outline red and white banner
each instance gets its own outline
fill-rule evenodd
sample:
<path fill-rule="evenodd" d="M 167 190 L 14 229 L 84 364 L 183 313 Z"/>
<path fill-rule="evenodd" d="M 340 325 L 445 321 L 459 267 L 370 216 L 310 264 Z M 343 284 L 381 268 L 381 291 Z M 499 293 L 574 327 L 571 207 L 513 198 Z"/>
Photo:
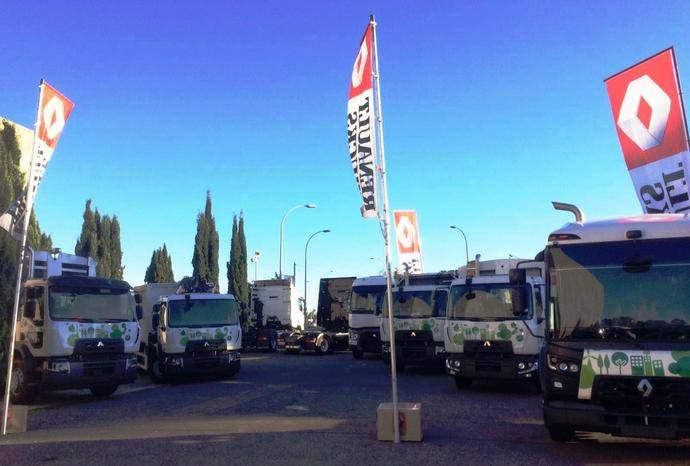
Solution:
<path fill-rule="evenodd" d="M 395 231 L 397 242 L 399 258 L 403 272 L 412 273 L 423 273 L 423 268 L 418 225 L 416 211 L 412 210 L 394 210 Z"/>
<path fill-rule="evenodd" d="M 42 81 L 40 88 L 39 104 L 30 166 L 27 176 L 26 188 L 10 208 L 0 216 L 0 226 L 6 230 L 16 239 L 20 240 L 24 232 L 24 225 L 28 225 L 28 221 L 25 221 L 25 214 L 30 215 L 34 199 L 47 165 L 51 158 L 59 138 L 64 128 L 66 122 L 74 106 L 72 102 L 48 84 Z"/>
<path fill-rule="evenodd" d="M 614 119 L 623 154 L 644 213 L 682 212 L 690 210 L 690 198 L 688 194 L 688 176 L 690 172 L 690 155 L 685 117 L 673 48 L 669 48 L 605 80 Z"/>
<path fill-rule="evenodd" d="M 372 37 L 372 24 L 370 23 L 367 27 L 356 58 L 351 75 L 348 102 L 347 131 L 349 150 L 352 166 L 356 180 L 362 199 L 361 213 L 364 218 L 378 218 L 378 212 L 376 186 L 376 148 L 374 127 L 375 123 L 373 79 L 372 66 L 373 60 Z"/>

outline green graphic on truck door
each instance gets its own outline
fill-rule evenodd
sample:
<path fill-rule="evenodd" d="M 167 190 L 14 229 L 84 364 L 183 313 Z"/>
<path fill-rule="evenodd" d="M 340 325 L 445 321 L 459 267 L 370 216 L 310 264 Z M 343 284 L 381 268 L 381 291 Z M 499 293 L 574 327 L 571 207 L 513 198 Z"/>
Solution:
<path fill-rule="evenodd" d="M 690 377 L 690 351 L 654 351 L 632 350 L 617 351 L 609 350 L 594 350 L 586 349 L 583 354 L 582 366 L 580 372 L 578 399 L 590 399 L 595 377 L 600 376 L 628 376 L 651 377 Z"/>

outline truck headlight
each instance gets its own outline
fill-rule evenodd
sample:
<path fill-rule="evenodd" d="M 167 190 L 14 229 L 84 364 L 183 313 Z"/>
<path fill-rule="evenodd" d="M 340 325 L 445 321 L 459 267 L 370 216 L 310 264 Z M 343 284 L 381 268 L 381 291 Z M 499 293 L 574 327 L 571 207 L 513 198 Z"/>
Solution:
<path fill-rule="evenodd" d="M 547 364 L 549 369 L 555 372 L 575 374 L 579 372 L 579 366 L 577 363 L 560 358 L 556 356 L 551 355 L 547 355 Z"/>
<path fill-rule="evenodd" d="M 350 340 L 353 342 L 357 342 L 359 338 L 359 334 L 355 332 L 350 332 Z"/>
<path fill-rule="evenodd" d="M 183 357 L 179 356 L 171 356 L 167 358 L 167 363 L 172 366 L 178 366 L 183 367 Z"/>
<path fill-rule="evenodd" d="M 228 361 L 232 363 L 233 362 L 240 359 L 240 354 L 237 352 L 233 351 L 228 354 Z"/>

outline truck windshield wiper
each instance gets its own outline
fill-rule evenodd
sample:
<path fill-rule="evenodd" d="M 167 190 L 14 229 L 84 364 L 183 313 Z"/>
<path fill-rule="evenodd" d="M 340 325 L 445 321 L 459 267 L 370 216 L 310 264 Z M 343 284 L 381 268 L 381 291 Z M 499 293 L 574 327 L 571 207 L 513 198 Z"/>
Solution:
<path fill-rule="evenodd" d="M 631 331 L 631 328 L 627 327 L 619 326 L 606 326 L 604 327 L 600 327 L 598 333 L 600 333 L 602 338 L 607 339 L 609 336 L 615 339 L 619 339 L 629 341 L 633 343 L 637 346 L 639 346 L 638 338 L 636 334 Z"/>
<path fill-rule="evenodd" d="M 683 321 L 679 321 L 683 323 L 650 322 L 641 322 L 635 327 L 635 331 L 640 333 L 641 336 L 646 339 L 650 338 L 686 340 L 690 339 L 690 326 Z"/>
<path fill-rule="evenodd" d="M 91 318 L 87 318 L 79 316 L 74 316 L 76 317 L 71 317 L 67 320 L 73 320 L 79 322 L 88 323 L 92 323 L 95 321 Z"/>

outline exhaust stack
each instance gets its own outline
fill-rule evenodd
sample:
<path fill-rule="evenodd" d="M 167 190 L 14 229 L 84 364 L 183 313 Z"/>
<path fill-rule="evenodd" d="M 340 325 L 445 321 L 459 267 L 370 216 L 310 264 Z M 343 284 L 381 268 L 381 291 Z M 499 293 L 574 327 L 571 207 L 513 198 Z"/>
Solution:
<path fill-rule="evenodd" d="M 552 204 L 554 209 L 563 211 L 570 212 L 575 216 L 576 222 L 583 223 L 585 219 L 583 212 L 579 208 L 573 204 L 563 203 L 554 201 Z"/>

